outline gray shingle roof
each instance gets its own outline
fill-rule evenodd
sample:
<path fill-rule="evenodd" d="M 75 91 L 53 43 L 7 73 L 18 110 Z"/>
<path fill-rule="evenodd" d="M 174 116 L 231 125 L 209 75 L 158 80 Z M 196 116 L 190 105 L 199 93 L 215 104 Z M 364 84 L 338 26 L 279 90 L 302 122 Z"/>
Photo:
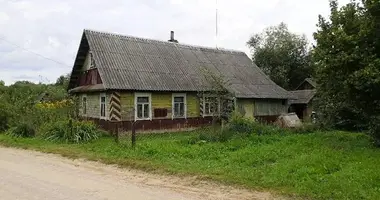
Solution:
<path fill-rule="evenodd" d="M 305 81 L 306 81 L 315 88 L 317 84 L 316 83 L 312 78 L 306 78 Z"/>
<path fill-rule="evenodd" d="M 308 104 L 312 99 L 315 95 L 316 94 L 316 90 L 315 89 L 313 90 L 302 90 L 290 91 L 293 95 L 297 97 L 297 99 L 295 99 L 289 100 L 289 103 L 292 104 Z"/>
<path fill-rule="evenodd" d="M 78 61 L 80 54 L 90 49 L 94 56 L 95 62 L 104 85 L 105 89 L 137 90 L 154 91 L 198 91 L 207 90 L 207 82 L 200 70 L 203 66 L 216 74 L 221 74 L 228 80 L 229 84 L 228 89 L 240 98 L 264 98 L 285 99 L 289 98 L 291 94 L 271 81 L 248 57 L 244 52 L 231 50 L 219 49 L 188 45 L 114 34 L 89 30 L 85 30 L 83 34 L 81 43 L 73 70 L 73 74 L 76 73 L 76 67 L 80 66 Z M 75 87 L 72 81 L 68 89 Z"/>
<path fill-rule="evenodd" d="M 299 84 L 296 89 L 297 90 L 299 90 L 302 85 L 306 83 L 308 83 L 314 88 L 316 88 L 317 85 L 315 81 L 311 78 L 307 78 Z"/>

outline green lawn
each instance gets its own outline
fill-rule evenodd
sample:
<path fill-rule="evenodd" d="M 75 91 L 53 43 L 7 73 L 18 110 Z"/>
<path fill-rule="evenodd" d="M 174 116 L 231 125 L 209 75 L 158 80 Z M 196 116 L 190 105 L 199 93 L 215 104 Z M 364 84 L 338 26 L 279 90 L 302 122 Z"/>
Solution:
<path fill-rule="evenodd" d="M 111 163 L 148 170 L 156 170 L 169 173 L 197 175 L 226 183 L 235 184 L 258 190 L 267 190 L 284 195 L 294 195 L 300 198 L 321 199 L 380 199 L 380 149 L 376 149 L 371 146 L 369 138 L 363 134 L 339 132 L 329 132 L 300 135 L 276 135 L 254 136 L 244 139 L 234 139 L 225 143 L 215 143 L 187 144 L 191 134 L 174 134 L 140 137 L 136 149 L 132 150 L 126 141 L 118 145 L 110 138 L 103 138 L 92 143 L 81 145 L 52 143 L 36 139 L 11 138 L 0 134 L 0 145 L 34 149 L 46 152 L 58 153 L 70 157 L 83 157 L 92 160 L 99 160 L 106 163 Z"/>

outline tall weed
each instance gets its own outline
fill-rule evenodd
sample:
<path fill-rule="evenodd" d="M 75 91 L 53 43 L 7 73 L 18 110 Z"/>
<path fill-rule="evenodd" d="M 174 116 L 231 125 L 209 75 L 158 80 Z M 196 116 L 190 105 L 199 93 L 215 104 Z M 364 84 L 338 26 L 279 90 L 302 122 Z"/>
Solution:
<path fill-rule="evenodd" d="M 35 133 L 35 129 L 31 125 L 24 123 L 20 123 L 20 124 L 16 126 L 9 129 L 6 133 L 6 134 L 11 136 L 14 137 L 23 137 L 25 138 L 30 137 L 34 137 L 36 132 Z"/>
<path fill-rule="evenodd" d="M 48 124 L 43 125 L 40 131 L 42 137 L 49 141 L 61 142 L 72 143 L 83 143 L 95 140 L 101 136 L 101 132 L 96 125 L 91 122 L 83 121 L 75 121 L 70 119 L 68 120 L 64 120 L 51 123 L 46 123 Z"/>

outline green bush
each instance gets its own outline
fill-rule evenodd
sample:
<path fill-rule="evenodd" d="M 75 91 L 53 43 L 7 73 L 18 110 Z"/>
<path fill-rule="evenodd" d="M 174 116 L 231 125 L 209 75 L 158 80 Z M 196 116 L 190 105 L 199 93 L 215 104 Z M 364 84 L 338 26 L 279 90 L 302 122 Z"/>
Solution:
<path fill-rule="evenodd" d="M 195 137 L 190 139 L 188 142 L 190 144 L 195 144 L 205 142 L 225 142 L 235 137 L 248 137 L 253 134 L 258 135 L 279 134 L 288 132 L 288 130 L 277 127 L 276 126 L 263 124 L 258 122 L 253 119 L 244 117 L 238 114 L 233 114 L 233 115 L 228 124 L 223 128 L 219 126 L 212 127 L 200 129 Z"/>
<path fill-rule="evenodd" d="M 86 121 L 74 121 L 70 119 L 69 120 L 57 121 L 58 122 L 49 123 L 45 124 L 40 130 L 41 136 L 47 140 L 52 141 L 58 141 L 70 143 L 83 143 L 98 139 L 102 133 L 94 123 Z"/>
<path fill-rule="evenodd" d="M 247 118 L 242 116 L 238 114 L 233 114 L 233 115 L 228 126 L 228 129 L 233 132 L 242 133 L 249 135 L 249 134 L 253 133 L 254 128 L 257 124 L 258 123 L 254 121 L 254 119 Z"/>
<path fill-rule="evenodd" d="M 228 127 L 230 131 L 246 135 L 248 136 L 252 134 L 262 135 L 271 134 L 281 133 L 285 131 L 285 130 L 280 128 L 273 125 L 264 124 L 254 120 L 254 119 L 244 117 L 240 115 L 236 114 L 234 114 L 228 126 Z"/>
<path fill-rule="evenodd" d="M 9 127 L 8 124 L 8 117 L 6 113 L 2 112 L 1 111 L 0 109 L 0 132 L 6 131 Z"/>
<path fill-rule="evenodd" d="M 375 146 L 380 147 L 380 116 L 376 116 L 378 117 L 373 117 L 370 123 L 369 127 L 369 131 L 370 135 L 372 138 L 374 142 Z"/>
<path fill-rule="evenodd" d="M 0 133 L 5 131 L 8 130 L 9 126 L 9 121 L 11 120 L 11 116 L 9 111 L 10 107 L 8 106 L 5 105 L 7 104 L 4 104 L 0 105 Z"/>
<path fill-rule="evenodd" d="M 6 133 L 7 134 L 14 137 L 23 137 L 25 138 L 30 137 L 34 137 L 35 135 L 35 129 L 31 126 L 30 125 L 25 123 L 21 123 L 15 127 L 10 128 Z"/>

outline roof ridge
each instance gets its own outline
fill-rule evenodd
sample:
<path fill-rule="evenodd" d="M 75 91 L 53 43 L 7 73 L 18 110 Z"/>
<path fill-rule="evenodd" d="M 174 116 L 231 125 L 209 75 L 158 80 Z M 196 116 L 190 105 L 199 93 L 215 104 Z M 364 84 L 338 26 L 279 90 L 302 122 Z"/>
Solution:
<path fill-rule="evenodd" d="M 91 29 L 84 29 L 84 32 L 94 33 L 97 34 L 101 34 L 110 36 L 126 38 L 131 39 L 146 41 L 151 41 L 156 42 L 169 44 L 176 45 L 180 47 L 191 48 L 197 48 L 215 51 L 219 51 L 233 53 L 242 53 L 245 55 L 247 54 L 243 51 L 231 49 L 223 48 L 216 48 L 198 45 L 195 45 L 183 43 L 175 43 L 167 41 L 156 39 L 139 37 L 137 36 L 123 34 L 117 33 L 108 32 L 95 30 Z"/>

